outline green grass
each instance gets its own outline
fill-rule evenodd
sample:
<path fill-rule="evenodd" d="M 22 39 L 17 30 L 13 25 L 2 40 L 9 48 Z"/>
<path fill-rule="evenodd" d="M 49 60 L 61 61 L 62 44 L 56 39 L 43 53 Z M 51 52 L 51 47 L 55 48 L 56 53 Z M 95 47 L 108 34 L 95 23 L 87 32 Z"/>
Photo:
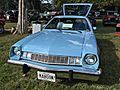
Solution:
<path fill-rule="evenodd" d="M 100 21 L 98 22 L 97 31 L 96 30 L 95 33 L 97 38 L 98 44 L 100 48 L 101 52 L 100 59 L 101 57 L 101 62 L 102 74 L 97 82 L 86 81 L 82 80 L 75 81 L 72 83 L 67 82 L 66 80 L 62 80 L 58 79 L 57 82 L 54 83 L 50 82 L 37 80 L 36 71 L 37 70 L 33 70 L 33 69 L 29 72 L 27 77 L 22 77 L 22 69 L 20 66 L 12 65 L 7 63 L 9 50 L 10 46 L 20 39 L 26 36 L 27 35 L 18 35 L 14 36 L 9 34 L 9 32 L 5 32 L 7 33 L 5 34 L 0 35 L 0 90 L 120 90 L 120 37 L 118 37 L 114 35 L 115 29 L 114 27 L 104 27 L 102 26 Z"/>
<path fill-rule="evenodd" d="M 15 23 L 9 23 L 11 22 L 5 24 L 5 29 L 11 29 L 12 27 L 16 27 L 17 24 Z"/>

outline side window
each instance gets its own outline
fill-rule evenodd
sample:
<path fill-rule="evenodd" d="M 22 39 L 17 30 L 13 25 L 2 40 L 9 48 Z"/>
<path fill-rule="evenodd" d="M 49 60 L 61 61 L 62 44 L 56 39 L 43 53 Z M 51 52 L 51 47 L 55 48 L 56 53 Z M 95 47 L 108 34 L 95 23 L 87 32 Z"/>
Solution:
<path fill-rule="evenodd" d="M 86 20 L 84 19 L 76 19 L 73 26 L 73 29 L 78 30 L 84 30 L 89 29 L 89 26 Z"/>

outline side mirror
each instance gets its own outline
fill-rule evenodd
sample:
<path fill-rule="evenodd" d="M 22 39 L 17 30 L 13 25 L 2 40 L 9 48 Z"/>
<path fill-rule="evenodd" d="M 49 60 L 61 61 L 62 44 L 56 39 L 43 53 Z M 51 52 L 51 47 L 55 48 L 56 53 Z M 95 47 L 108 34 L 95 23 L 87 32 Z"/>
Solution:
<path fill-rule="evenodd" d="M 93 26 L 93 30 L 96 30 L 98 28 L 94 27 Z"/>

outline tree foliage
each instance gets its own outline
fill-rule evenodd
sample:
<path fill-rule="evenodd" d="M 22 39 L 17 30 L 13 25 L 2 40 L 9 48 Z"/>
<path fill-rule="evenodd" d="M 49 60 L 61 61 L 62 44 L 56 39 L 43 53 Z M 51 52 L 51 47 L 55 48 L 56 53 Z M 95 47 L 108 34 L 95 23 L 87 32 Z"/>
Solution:
<path fill-rule="evenodd" d="M 110 4 L 116 6 L 120 6 L 120 0 L 53 0 L 55 5 L 59 8 L 63 3 L 67 3 L 71 2 L 75 3 L 73 2 L 87 2 L 85 1 L 89 2 L 96 3 L 100 5 L 101 6 L 106 6 Z M 18 1 L 20 0 L 0 0 L 0 9 L 8 10 L 13 9 L 18 9 Z M 30 9 L 35 9 L 36 7 L 36 5 L 37 7 L 39 3 L 40 5 L 40 0 L 27 0 L 28 3 L 26 4 L 28 5 Z"/>
<path fill-rule="evenodd" d="M 105 6 L 113 5 L 116 6 L 120 6 L 120 0 L 54 0 L 54 4 L 59 8 L 63 3 L 68 3 L 71 2 L 76 3 L 80 2 L 78 3 L 85 2 L 89 2 L 97 4 L 102 7 Z"/>

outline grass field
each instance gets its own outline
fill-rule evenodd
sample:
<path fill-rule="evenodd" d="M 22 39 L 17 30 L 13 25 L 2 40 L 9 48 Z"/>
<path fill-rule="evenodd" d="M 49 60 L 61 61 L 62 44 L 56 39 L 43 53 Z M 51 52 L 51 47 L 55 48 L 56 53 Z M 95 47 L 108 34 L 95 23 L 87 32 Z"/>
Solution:
<path fill-rule="evenodd" d="M 5 26 L 6 29 L 11 29 L 12 27 L 16 27 L 16 23 L 6 23 Z"/>
<path fill-rule="evenodd" d="M 66 80 L 56 80 L 58 81 L 54 83 L 50 82 L 37 80 L 36 71 L 37 70 L 33 70 L 33 69 L 29 72 L 27 77 L 22 77 L 22 70 L 20 66 L 12 65 L 7 63 L 8 58 L 9 54 L 8 55 L 10 46 L 20 39 L 28 35 L 16 35 L 14 36 L 10 34 L 7 32 L 4 34 L 0 35 L 0 90 L 120 90 L 120 37 L 118 37 L 114 35 L 115 29 L 114 27 L 104 27 L 102 26 L 100 21 L 99 20 L 97 27 L 97 31 L 95 31 L 96 36 L 101 52 L 100 58 L 101 60 L 101 67 L 103 71 L 102 74 L 97 82 L 85 81 L 83 80 L 75 81 L 72 83 L 70 83 Z M 9 26 L 10 25 L 6 26 L 9 27 Z"/>

